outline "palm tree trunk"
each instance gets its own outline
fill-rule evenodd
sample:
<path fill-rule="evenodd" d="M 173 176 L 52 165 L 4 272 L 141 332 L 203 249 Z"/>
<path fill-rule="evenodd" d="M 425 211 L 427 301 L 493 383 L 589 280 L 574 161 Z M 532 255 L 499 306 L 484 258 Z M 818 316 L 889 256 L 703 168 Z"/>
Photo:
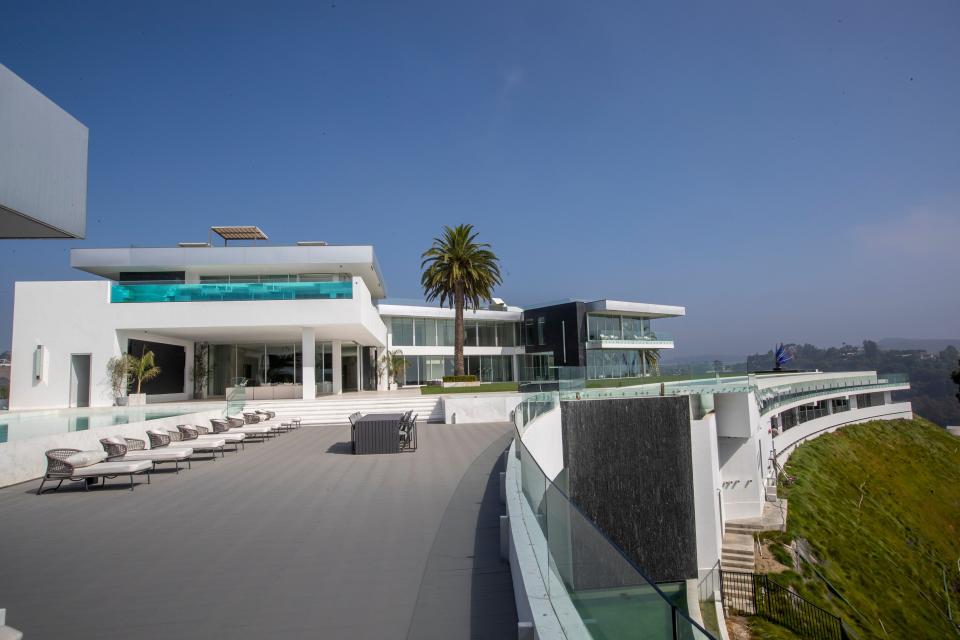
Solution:
<path fill-rule="evenodd" d="M 455 318 L 455 375 L 460 376 L 465 375 L 464 356 L 464 321 L 463 317 L 464 301 L 463 286 L 457 283 L 454 294 Z"/>

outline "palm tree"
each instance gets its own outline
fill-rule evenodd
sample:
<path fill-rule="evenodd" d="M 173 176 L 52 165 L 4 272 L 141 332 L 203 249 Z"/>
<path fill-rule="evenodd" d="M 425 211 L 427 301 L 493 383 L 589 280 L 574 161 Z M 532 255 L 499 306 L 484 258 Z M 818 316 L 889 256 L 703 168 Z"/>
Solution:
<path fill-rule="evenodd" d="M 646 370 L 652 370 L 657 375 L 659 375 L 659 362 L 661 354 L 659 349 L 642 349 L 641 352 L 645 367 Z"/>
<path fill-rule="evenodd" d="M 469 223 L 452 228 L 446 225 L 440 237 L 434 238 L 432 247 L 423 253 L 421 282 L 428 302 L 439 298 L 441 306 L 450 305 L 455 309 L 455 375 L 464 376 L 464 332 L 463 315 L 464 307 L 479 308 L 481 300 L 489 300 L 492 296 L 493 288 L 502 283 L 497 256 L 491 251 L 489 243 L 476 243 L 477 234 Z"/>
<path fill-rule="evenodd" d="M 139 358 L 131 356 L 131 365 L 130 373 L 137 383 L 137 389 L 136 393 L 140 395 L 142 383 L 156 378 L 161 372 L 160 367 L 155 365 L 155 357 L 153 351 L 148 351 Z"/>

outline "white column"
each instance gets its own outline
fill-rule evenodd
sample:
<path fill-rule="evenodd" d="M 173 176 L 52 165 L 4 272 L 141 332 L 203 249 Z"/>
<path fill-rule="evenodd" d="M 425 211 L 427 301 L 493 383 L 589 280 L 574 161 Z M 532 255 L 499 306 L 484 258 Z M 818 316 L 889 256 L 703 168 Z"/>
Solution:
<path fill-rule="evenodd" d="M 359 392 L 363 390 L 362 379 L 363 381 L 363 351 L 361 345 L 353 345 L 356 352 L 357 366 L 357 379 L 356 388 Z"/>
<path fill-rule="evenodd" d="M 302 398 L 306 400 L 316 398 L 316 392 L 315 367 L 316 366 L 315 355 L 316 334 L 315 329 L 311 328 L 303 328 L 302 333 L 302 351 L 301 355 L 302 371 Z"/>
<path fill-rule="evenodd" d="M 332 392 L 337 395 L 342 395 L 342 350 L 340 341 L 336 340 L 332 342 Z"/>

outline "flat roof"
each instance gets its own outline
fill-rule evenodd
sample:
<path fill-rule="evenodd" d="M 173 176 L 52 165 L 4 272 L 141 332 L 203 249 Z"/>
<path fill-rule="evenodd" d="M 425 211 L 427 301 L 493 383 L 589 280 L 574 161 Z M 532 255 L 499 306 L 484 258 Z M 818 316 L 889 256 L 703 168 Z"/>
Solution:
<path fill-rule="evenodd" d="M 603 299 L 585 303 L 587 312 L 613 313 L 619 315 L 653 318 L 677 317 L 685 315 L 685 307 L 679 306 L 645 303 L 614 300 Z"/>
<path fill-rule="evenodd" d="M 70 256 L 71 266 L 79 270 L 115 280 L 122 271 L 184 271 L 209 275 L 280 275 L 294 273 L 347 273 L 362 278 L 374 299 L 386 297 L 386 285 L 372 245 L 316 245 L 302 246 L 280 245 L 240 246 L 201 246 L 71 249 Z"/>

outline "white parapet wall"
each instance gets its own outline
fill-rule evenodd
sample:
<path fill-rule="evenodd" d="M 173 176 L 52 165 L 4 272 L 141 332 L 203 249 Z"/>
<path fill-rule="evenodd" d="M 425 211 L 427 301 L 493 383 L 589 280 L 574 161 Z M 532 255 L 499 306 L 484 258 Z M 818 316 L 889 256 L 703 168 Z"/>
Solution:
<path fill-rule="evenodd" d="M 0 445 L 0 487 L 21 483 L 42 477 L 46 470 L 45 451 L 57 448 L 72 448 L 82 450 L 103 450 L 99 439 L 115 435 L 149 441 L 145 433 L 149 429 L 174 429 L 181 424 L 197 424 L 208 427 L 210 418 L 223 417 L 223 408 L 217 408 L 191 413 L 126 424 L 91 428 L 87 430 L 53 434 L 7 442 Z"/>
<path fill-rule="evenodd" d="M 512 413 L 522 399 L 521 393 L 502 393 L 482 392 L 477 394 L 465 393 L 459 393 L 444 395 L 443 399 L 444 413 L 444 423 L 451 424 L 512 421 Z"/>

